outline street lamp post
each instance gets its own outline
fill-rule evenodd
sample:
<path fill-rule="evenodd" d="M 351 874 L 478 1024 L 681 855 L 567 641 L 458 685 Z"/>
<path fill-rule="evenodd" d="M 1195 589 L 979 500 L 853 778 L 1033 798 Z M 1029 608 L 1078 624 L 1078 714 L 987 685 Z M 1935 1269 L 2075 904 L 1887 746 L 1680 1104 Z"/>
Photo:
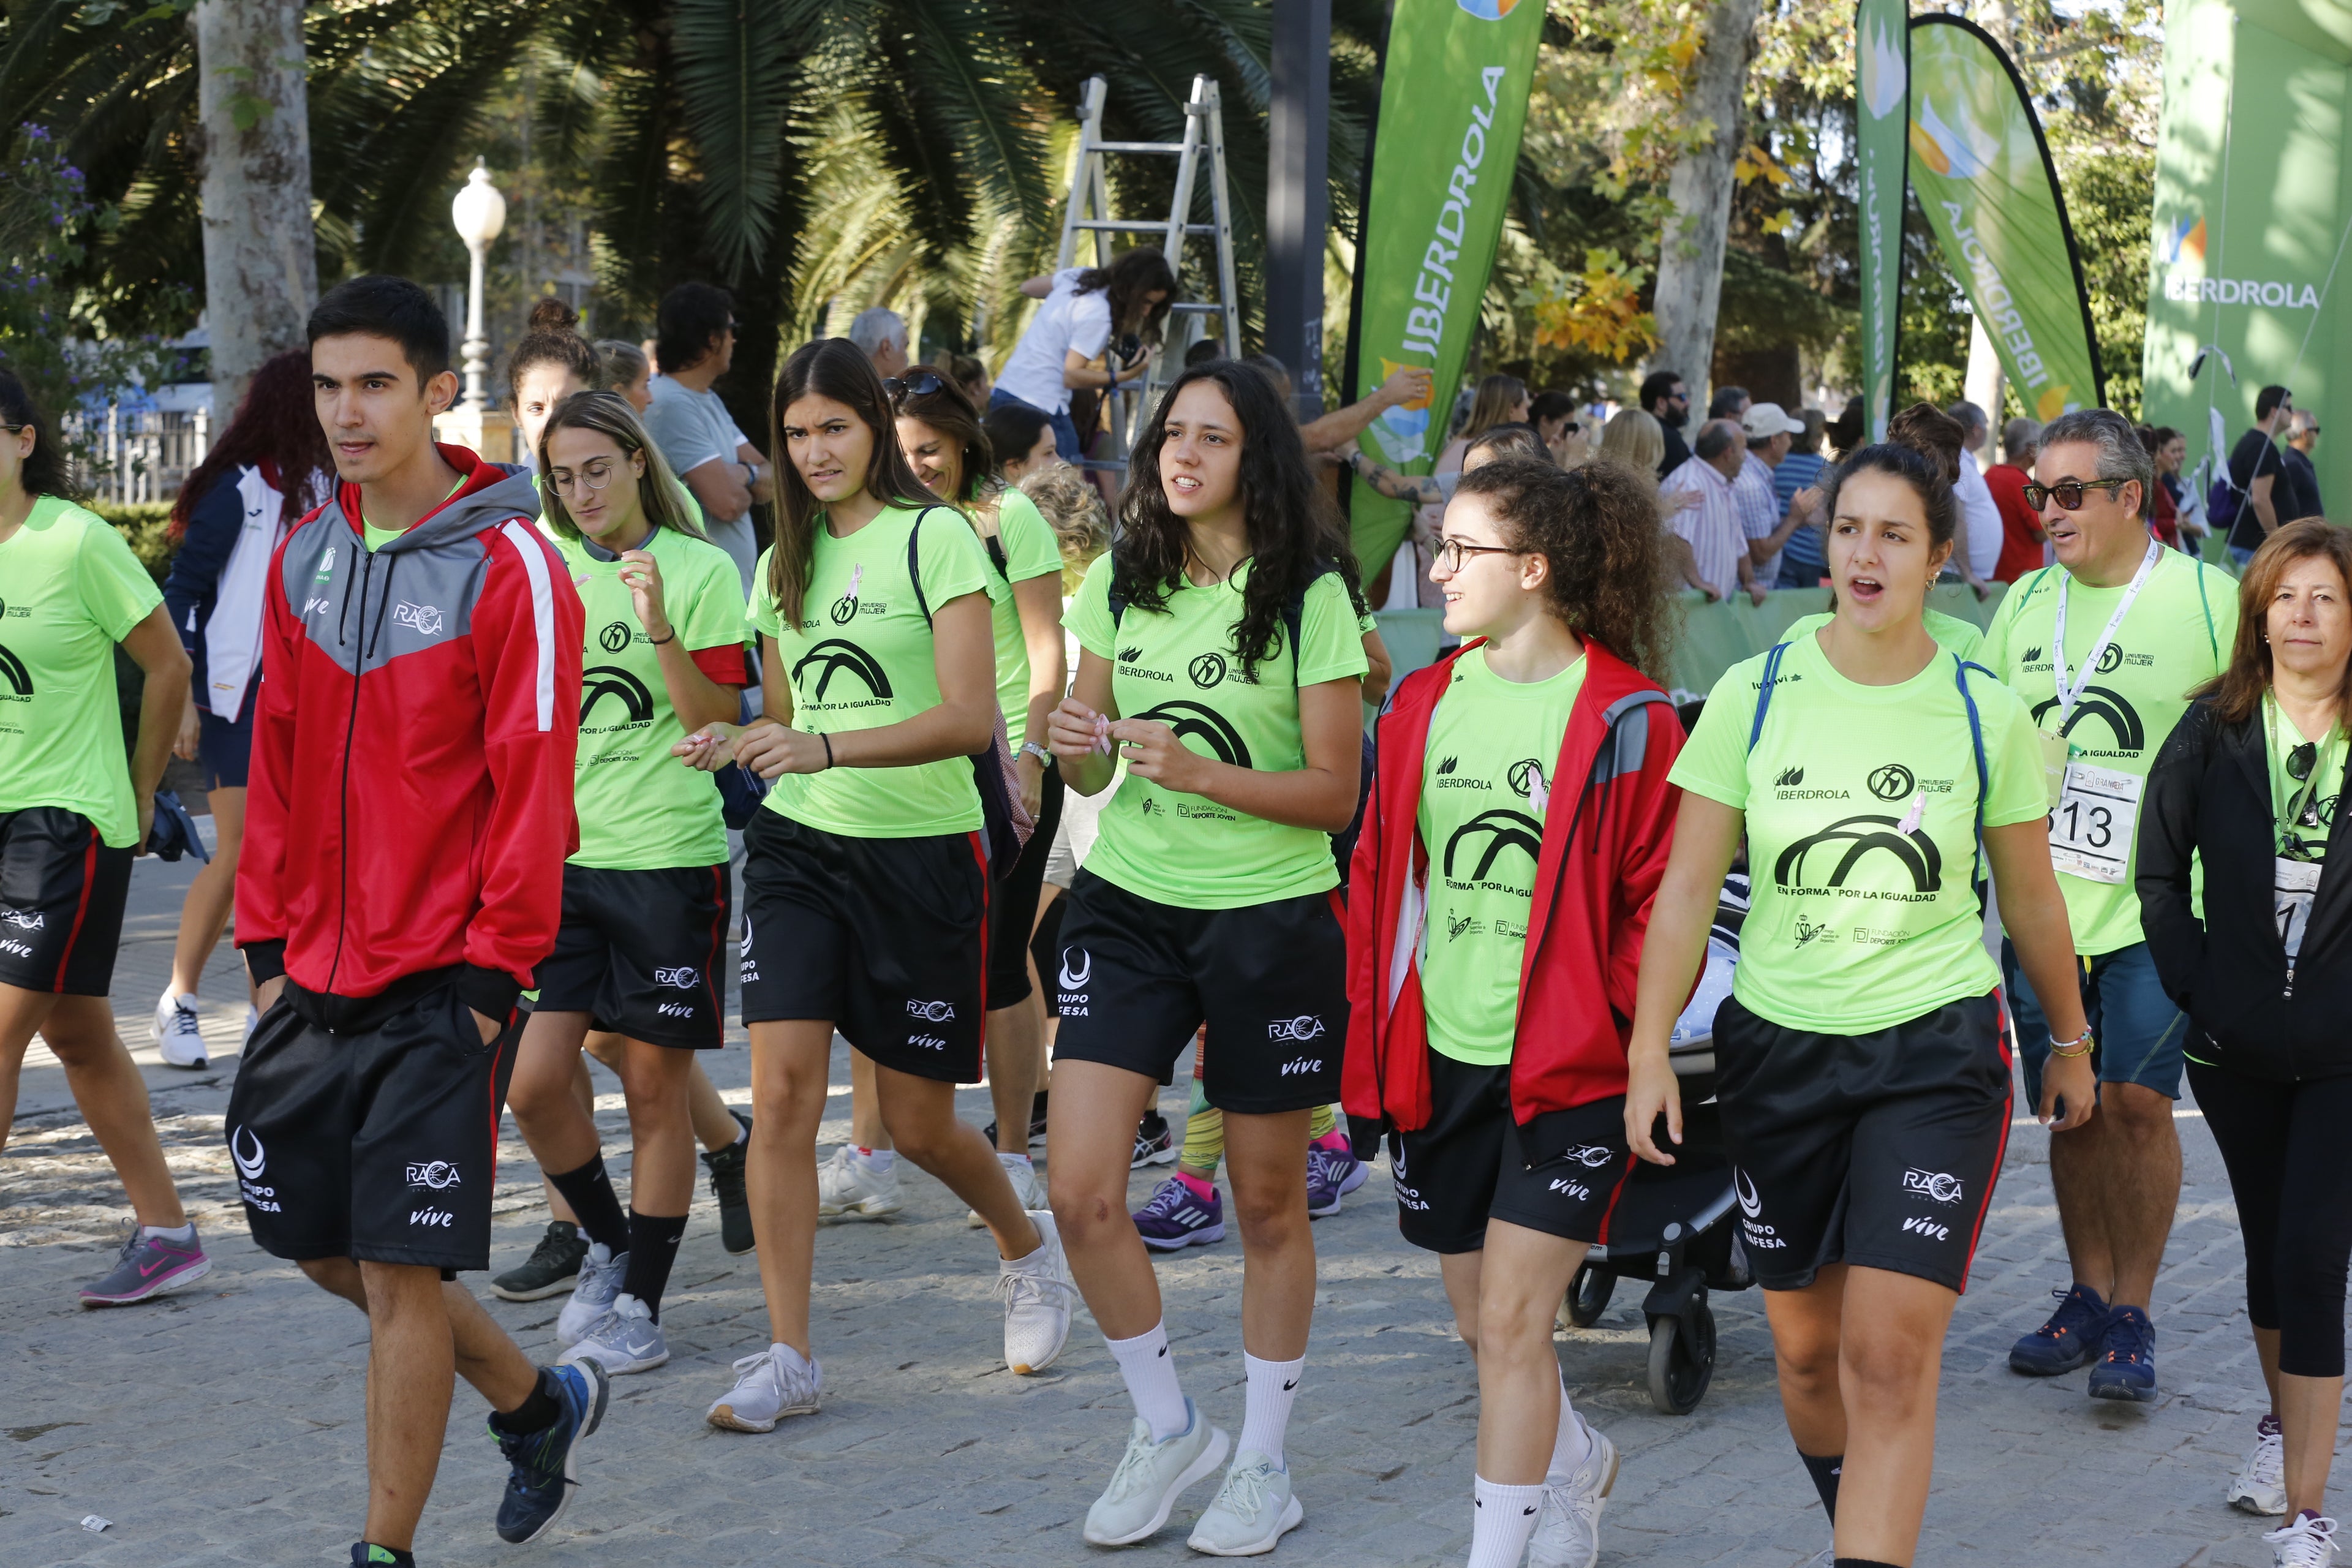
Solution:
<path fill-rule="evenodd" d="M 477 414 L 488 406 L 485 385 L 488 345 L 482 322 L 486 249 L 502 232 L 507 203 L 492 184 L 486 165 L 479 161 L 451 205 L 454 226 L 470 254 L 466 332 L 462 346 L 464 387 L 462 407 Z"/>
<path fill-rule="evenodd" d="M 1331 0 L 1273 0 L 1266 216 L 1265 343 L 1291 370 L 1296 412 L 1303 423 L 1323 415 L 1322 339 L 1324 249 L 1328 227 L 1328 168 Z"/>

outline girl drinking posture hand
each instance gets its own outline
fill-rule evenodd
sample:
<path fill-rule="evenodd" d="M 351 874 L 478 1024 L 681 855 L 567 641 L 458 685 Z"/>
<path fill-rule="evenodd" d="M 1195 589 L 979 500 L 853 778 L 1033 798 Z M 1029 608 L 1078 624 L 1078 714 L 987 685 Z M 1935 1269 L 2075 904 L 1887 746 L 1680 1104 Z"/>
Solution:
<path fill-rule="evenodd" d="M 844 338 L 804 344 L 783 365 L 772 405 L 782 481 L 777 542 L 760 561 L 750 616 L 762 636 L 765 718 L 747 727 L 712 722 L 675 749 L 698 768 L 739 761 L 777 782 L 746 836 L 746 921 L 740 957 L 743 1018 L 751 1038 L 755 1117 L 747 1175 L 772 1344 L 736 1363 L 739 1382 L 708 1413 L 712 1426 L 757 1433 L 818 1406 L 822 1376 L 810 1351 L 809 1302 L 818 1193 L 815 1152 L 835 1028 L 874 1064 L 878 1110 L 898 1149 L 981 1215 L 1000 1251 L 1006 1365 L 1024 1375 L 1050 1366 L 1067 1338 L 1071 1289 L 1051 1215 L 1026 1213 L 981 1133 L 954 1116 L 954 1087 L 981 1079 L 982 967 L 990 886 L 971 756 L 989 749 L 996 715 L 986 555 L 971 527 L 922 487 L 899 450 L 884 388 L 866 354 Z"/>
<path fill-rule="evenodd" d="M 723 1035 L 721 961 L 732 896 L 719 795 L 710 778 L 677 768 L 667 754 L 673 739 L 738 710 L 741 624 L 731 558 L 704 537 L 666 465 L 626 402 L 610 392 L 578 392 L 551 406 L 538 446 L 546 525 L 586 612 L 580 741 L 572 782 L 581 844 L 564 866 L 562 917 L 553 952 L 536 969 L 541 996 L 526 1025 L 509 1099 L 526 1140 L 592 1245 L 580 1282 L 557 1320 L 564 1362 L 596 1360 L 610 1375 L 651 1370 L 668 1359 L 659 1307 L 692 1198 L 695 1145 L 688 1097 L 696 1050 L 719 1048 Z M 572 1088 L 592 1019 L 623 1037 L 619 1065 L 635 1143 L 626 1215 L 605 1173 L 594 1123 Z"/>
<path fill-rule="evenodd" d="M 1668 854 L 1675 795 L 1667 776 L 1683 740 L 1667 695 L 1628 660 L 1662 667 L 1664 577 L 1654 480 L 1606 457 L 1570 472 L 1519 457 L 1467 472 L 1447 509 L 1432 575 L 1445 597 L 1445 630 L 1466 640 L 1460 652 L 1405 679 L 1380 722 L 1380 766 L 1350 875 L 1348 1110 L 1398 1128 L 1399 1221 L 1407 1240 L 1436 1253 L 1461 1335 L 1477 1358 L 1481 1400 L 1471 1568 L 1516 1568 L 1525 1550 L 1537 1568 L 1592 1568 L 1598 1521 L 1618 1469 L 1615 1447 L 1570 1408 L 1551 1342 L 1555 1310 L 1591 1243 L 1607 1243 L 1619 1193 L 1633 1168 L 1624 1133 L 1625 1036 L 1644 930 Z"/>
<path fill-rule="evenodd" d="M 1667 1043 L 1699 965 L 1724 877 L 1745 837 L 1754 892 L 1732 994 L 1715 1018 L 1719 1108 L 1740 1207 L 1744 1247 L 1767 1298 L 1785 1417 L 1835 1528 L 1835 1562 L 1853 1568 L 1911 1563 L 1930 1480 L 1940 1348 L 1997 1176 L 2009 1125 L 2011 1073 L 1975 883 L 1980 841 L 1999 886 L 2000 914 L 2058 1035 L 2041 1116 L 2078 1126 L 2095 1108 L 2088 1037 L 2071 976 L 2073 944 L 2046 846 L 2047 794 L 2038 741 L 2021 699 L 1938 646 L 1922 622 L 1924 596 L 1953 550 L 1956 506 L 1940 473 L 1912 448 L 1882 444 L 1856 453 L 1832 481 L 1827 559 L 1839 608 L 1828 626 L 1733 667 L 1717 683 L 1672 774 L 1685 793 L 1642 961 L 1625 1115 L 1627 1140 L 1642 1158 L 1671 1164 L 1682 1112 Z"/>
<path fill-rule="evenodd" d="M 1294 421 L 1264 373 L 1229 360 L 1191 368 L 1174 383 L 1132 459 L 1118 545 L 1092 566 L 1067 615 L 1082 653 L 1073 694 L 1052 712 L 1049 741 L 1071 788 L 1091 796 L 1109 786 L 1118 752 L 1129 775 L 1102 816 L 1099 839 L 1071 888 L 1055 978 L 1060 1021 L 1049 1116 L 1050 1187 L 1079 1285 L 1116 1358 L 1138 1412 L 1126 1454 L 1083 1527 L 1097 1545 L 1139 1542 L 1164 1526 L 1179 1493 L 1219 1467 L 1229 1443 L 1180 1389 L 1150 1258 L 1125 1205 L 1135 1125 L 1205 1020 L 1207 1100 L 1226 1113 L 1227 1156 L 1245 1256 L 1243 1317 L 1247 1410 L 1234 1466 L 1190 1538 L 1194 1549 L 1223 1556 L 1265 1552 L 1303 1517 L 1285 1463 L 1284 1431 L 1303 1366 L 1316 1277 L 1306 1192 L 1309 1110 L 1336 1099 L 1346 1013 L 1344 933 L 1331 903 L 1338 878 L 1328 837 L 1351 821 L 1360 772 L 1361 604 L 1343 532 L 1310 473 Z"/>

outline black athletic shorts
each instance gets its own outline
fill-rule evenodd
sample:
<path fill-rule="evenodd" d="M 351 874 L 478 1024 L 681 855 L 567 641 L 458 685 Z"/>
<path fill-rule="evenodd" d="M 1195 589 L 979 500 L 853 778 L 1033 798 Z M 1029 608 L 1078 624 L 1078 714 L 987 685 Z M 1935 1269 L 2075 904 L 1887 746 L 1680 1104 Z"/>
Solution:
<path fill-rule="evenodd" d="M 1912 1275 L 1961 1292 L 2004 1152 L 2011 1114 L 2011 1057 L 1992 995 L 1950 1003 L 1916 1019 L 1862 1035 L 1832 1035 L 1781 1027 L 1727 998 L 1714 1020 L 1718 1101 L 1741 1214 L 1741 1235 L 1759 1283 L 1767 1289 L 1801 1289 L 1827 1265 L 1841 1262 Z"/>
<path fill-rule="evenodd" d="M 857 838 L 829 833 L 762 808 L 745 833 L 744 916 L 740 972 L 742 1021 L 820 1020 L 832 1022 L 853 1047 L 879 1065 L 921 1078 L 963 1084 L 981 1080 L 989 889 L 984 851 L 978 833 L 898 838 Z"/>
<path fill-rule="evenodd" d="M 1027 1000 L 1034 989 L 1029 970 L 1029 947 L 1047 863 L 1061 817 L 1065 790 L 1058 765 L 1044 769 L 1040 811 L 1034 831 L 1007 877 L 995 881 L 991 892 L 987 1005 L 992 1011 Z"/>
<path fill-rule="evenodd" d="M 290 981 L 247 1041 L 224 1121 L 250 1230 L 257 1245 L 273 1256 L 297 1261 L 333 1258 L 479 1270 L 488 1265 L 499 1124 L 514 1063 L 520 1016 L 488 1046 L 455 984 L 459 971 L 450 968 L 405 976 L 375 998 L 348 998 L 306 993 Z"/>
<path fill-rule="evenodd" d="M 1164 1082 L 1204 1021 L 1208 1027 L 1200 1082 L 1208 1104 L 1234 1114 L 1276 1113 L 1330 1103 L 1339 1097 L 1348 1016 L 1345 940 L 1333 893 L 1320 892 L 1231 909 L 1202 910 L 1164 904 L 1130 893 L 1082 868 L 1067 897 L 1053 994 L 1060 1019 L 1054 1058 L 1099 1062 Z"/>
<path fill-rule="evenodd" d="M 1622 1095 L 1562 1110 L 1541 1113 L 1523 1128 L 1514 1119 L 1509 1092 L 1510 1064 L 1472 1065 L 1431 1050 L 1428 1054 L 1432 1101 L 1430 1121 L 1423 1129 L 1391 1132 L 1391 1169 L 1402 1234 L 1412 1245 L 1444 1255 L 1482 1249 L 1488 1219 L 1494 1218 L 1570 1240 L 1605 1245 L 1613 1211 L 1634 1166 L 1624 1135 Z"/>
<path fill-rule="evenodd" d="M 105 847 L 94 824 L 79 814 L 57 807 L 31 807 L 0 813 L 0 984 L 53 994 L 101 996 L 109 994 L 131 877 L 133 850 Z"/>
<path fill-rule="evenodd" d="M 589 1012 L 596 1027 L 649 1043 L 682 1048 L 719 1048 L 723 1043 L 723 983 L 719 973 L 731 907 L 730 866 L 653 869 L 593 868 L 567 863 L 563 869 L 562 922 L 553 953 L 534 970 L 540 991 L 536 1011 Z"/>

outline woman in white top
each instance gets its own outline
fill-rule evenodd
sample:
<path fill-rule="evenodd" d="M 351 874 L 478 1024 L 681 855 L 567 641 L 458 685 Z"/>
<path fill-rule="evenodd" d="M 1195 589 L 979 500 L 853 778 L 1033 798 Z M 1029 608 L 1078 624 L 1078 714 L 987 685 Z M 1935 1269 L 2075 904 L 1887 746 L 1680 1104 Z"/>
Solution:
<path fill-rule="evenodd" d="M 1147 343 L 1156 343 L 1178 283 L 1162 252 L 1149 247 L 1129 249 L 1105 268 L 1068 268 L 1024 281 L 1022 292 L 1044 301 L 998 377 L 990 397 L 991 408 L 1008 403 L 1024 404 L 1048 416 L 1055 432 L 1056 450 L 1065 461 L 1076 463 L 1080 456 L 1078 436 L 1070 413 L 1072 389 L 1110 389 L 1141 374 Z M 1108 352 L 1130 334 L 1139 340 L 1129 353 L 1116 354 Z"/>

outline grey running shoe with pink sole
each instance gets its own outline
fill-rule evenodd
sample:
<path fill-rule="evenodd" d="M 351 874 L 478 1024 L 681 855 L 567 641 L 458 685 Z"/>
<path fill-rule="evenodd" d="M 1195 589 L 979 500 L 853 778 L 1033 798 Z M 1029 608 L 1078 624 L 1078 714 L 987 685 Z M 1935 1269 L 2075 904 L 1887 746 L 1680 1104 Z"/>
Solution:
<path fill-rule="evenodd" d="M 79 1295 L 85 1309 L 133 1304 L 185 1287 L 209 1273 L 212 1264 L 194 1233 L 186 1242 L 149 1236 L 135 1225 L 113 1268 L 105 1277 L 82 1289 Z"/>

